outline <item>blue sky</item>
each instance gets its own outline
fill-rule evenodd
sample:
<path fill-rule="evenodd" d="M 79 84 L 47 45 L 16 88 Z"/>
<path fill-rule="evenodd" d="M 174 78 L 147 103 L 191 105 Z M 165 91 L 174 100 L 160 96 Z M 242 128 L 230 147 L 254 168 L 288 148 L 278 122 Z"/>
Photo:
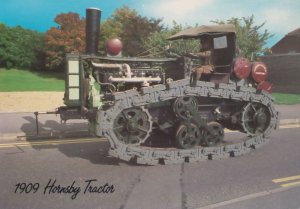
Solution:
<path fill-rule="evenodd" d="M 102 20 L 110 16 L 115 9 L 126 5 L 136 10 L 143 16 L 159 18 L 163 18 L 163 23 L 167 25 L 172 23 L 173 20 L 182 24 L 193 25 L 197 22 L 199 25 L 210 24 L 210 20 L 225 20 L 231 17 L 246 17 L 254 14 L 256 25 L 266 21 L 265 29 L 266 29 L 275 35 L 268 43 L 269 48 L 289 32 L 300 27 L 300 0 L 242 0 L 238 1 L 234 0 L 1 0 L 0 22 L 4 23 L 10 26 L 20 25 L 25 28 L 44 32 L 55 24 L 53 20 L 56 15 L 60 13 L 72 12 L 76 12 L 84 17 L 86 7 L 99 7 L 102 11 Z"/>

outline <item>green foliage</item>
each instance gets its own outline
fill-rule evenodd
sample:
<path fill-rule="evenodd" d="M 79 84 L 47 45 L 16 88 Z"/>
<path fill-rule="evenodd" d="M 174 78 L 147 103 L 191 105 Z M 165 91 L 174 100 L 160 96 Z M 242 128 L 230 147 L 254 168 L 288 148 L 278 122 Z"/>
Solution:
<path fill-rule="evenodd" d="M 46 65 L 47 69 L 54 70 L 63 70 L 64 58 L 67 53 L 75 53 L 84 52 L 85 46 L 85 19 L 80 17 L 78 13 L 69 13 L 63 13 L 59 14 L 55 17 L 55 21 L 59 26 L 55 28 L 55 27 L 50 28 L 46 33 L 45 38 L 45 43 Z"/>
<path fill-rule="evenodd" d="M 263 30 L 265 23 L 263 23 L 255 26 L 254 17 L 253 15 L 249 17 L 237 18 L 232 18 L 226 21 L 218 20 L 212 21 L 213 23 L 222 24 L 234 24 L 236 28 L 237 44 L 239 55 L 254 60 L 260 55 L 269 53 L 269 49 L 265 47 L 267 40 L 272 36 L 267 30 Z M 180 25 L 173 21 L 173 26 L 170 28 L 166 28 L 161 31 L 152 33 L 144 42 L 145 45 L 148 50 L 148 56 L 170 56 L 173 52 L 179 55 L 183 55 L 187 52 L 194 52 L 199 50 L 199 44 L 197 40 L 180 40 L 169 42 L 166 39 L 170 36 L 182 30 L 189 28 L 189 26 L 184 27 Z M 164 50 L 171 43 L 171 47 L 169 51 Z"/>
<path fill-rule="evenodd" d="M 274 96 L 275 99 L 275 103 L 278 104 L 288 104 L 286 105 L 300 104 L 300 94 L 295 94 L 279 93 L 273 93 L 272 96 Z"/>
<path fill-rule="evenodd" d="M 9 68 L 21 68 L 38 69 L 43 66 L 43 34 L 39 33 L 35 31 L 25 29 L 19 26 L 15 27 L 9 27 L 3 24 L 0 24 L 0 67 Z"/>
<path fill-rule="evenodd" d="M 180 40 L 168 41 L 167 38 L 168 38 L 172 35 L 176 34 L 178 32 L 188 28 L 176 23 L 174 20 L 171 28 L 167 27 L 159 31 L 151 33 L 149 37 L 145 39 L 144 40 L 144 44 L 145 46 L 148 50 L 143 53 L 140 54 L 140 56 L 158 57 L 181 56 L 187 53 L 199 51 L 199 41 L 197 40 L 190 39 L 184 40 Z"/>
<path fill-rule="evenodd" d="M 263 30 L 263 28 L 265 24 L 265 22 L 258 25 L 255 25 L 254 19 L 254 15 L 248 17 L 237 18 L 233 17 L 225 21 L 221 20 L 220 20 L 211 21 L 218 24 L 234 24 L 236 28 L 237 42 L 237 46 L 239 50 L 239 54 L 252 60 L 255 60 L 259 55 L 268 53 L 269 49 L 265 47 L 267 40 L 273 36 L 267 29 Z"/>
<path fill-rule="evenodd" d="M 100 44 L 100 50 L 104 55 L 105 51 L 104 43 L 110 39 L 115 38 L 120 38 L 123 43 L 123 52 L 122 52 L 124 56 L 135 56 L 141 52 L 145 51 L 145 47 L 142 41 L 150 35 L 148 34 L 158 31 L 162 29 L 160 25 L 161 19 L 146 18 L 140 15 L 135 11 L 126 6 L 118 9 L 112 14 L 112 16 L 102 23 L 101 27 Z"/>
<path fill-rule="evenodd" d="M 39 72 L 35 71 L 22 70 L 12 69 L 8 70 L 4 69 L 0 69 L 0 92 L 21 91 L 64 91 L 64 85 L 63 74 L 53 73 L 54 72 L 49 73 L 40 71 Z"/>
<path fill-rule="evenodd" d="M 61 13 L 54 18 L 59 27 L 51 28 L 44 34 L 34 31 L 24 29 L 20 26 L 14 27 L 9 27 L 0 23 L 0 67 L 9 68 L 36 69 L 40 69 L 46 67 L 51 70 L 58 69 L 63 69 L 64 58 L 66 53 L 79 53 L 84 52 L 85 46 L 85 19 L 80 17 L 77 13 Z M 101 54 L 105 54 L 105 42 L 113 38 L 120 38 L 123 43 L 123 56 L 139 56 L 144 57 L 148 56 L 155 57 L 165 57 L 177 55 L 181 56 L 189 52 L 195 52 L 199 50 L 199 40 L 184 40 L 168 41 L 167 38 L 180 31 L 189 28 L 189 26 L 183 26 L 174 22 L 171 27 L 163 27 L 160 19 L 147 18 L 142 16 L 136 11 L 125 6 L 116 10 L 111 17 L 101 23 L 100 45 L 99 49 Z M 269 50 L 265 46 L 267 40 L 272 36 L 267 30 L 263 30 L 265 23 L 255 25 L 253 14 L 251 17 L 233 18 L 225 21 L 217 20 L 211 22 L 221 24 L 230 23 L 236 25 L 237 37 L 237 44 L 242 56 L 255 59 L 259 54 L 268 54 Z"/>

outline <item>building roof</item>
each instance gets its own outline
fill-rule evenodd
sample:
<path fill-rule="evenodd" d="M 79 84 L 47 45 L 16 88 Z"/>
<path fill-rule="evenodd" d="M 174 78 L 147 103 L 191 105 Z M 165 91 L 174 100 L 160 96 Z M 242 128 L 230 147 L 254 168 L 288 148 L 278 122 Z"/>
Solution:
<path fill-rule="evenodd" d="M 292 31 L 286 35 L 279 41 L 271 47 L 272 52 L 273 54 L 277 54 L 296 53 L 300 53 L 300 28 L 296 29 L 297 30 Z"/>
<path fill-rule="evenodd" d="M 299 36 L 300 34 L 300 28 L 297 29 L 287 34 L 286 36 Z"/>
<path fill-rule="evenodd" d="M 205 34 L 209 34 L 228 33 L 235 33 L 235 26 L 231 24 L 223 24 L 219 25 L 212 25 L 204 26 L 204 25 L 194 28 L 190 28 L 179 32 L 172 36 L 168 38 L 168 40 L 172 40 L 188 38 L 196 38 L 201 36 Z"/>

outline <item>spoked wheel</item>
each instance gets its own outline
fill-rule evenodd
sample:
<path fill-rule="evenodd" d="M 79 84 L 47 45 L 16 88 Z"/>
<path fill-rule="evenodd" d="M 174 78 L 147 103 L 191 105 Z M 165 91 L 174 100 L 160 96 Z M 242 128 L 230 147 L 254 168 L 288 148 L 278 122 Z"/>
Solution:
<path fill-rule="evenodd" d="M 177 144 L 179 148 L 186 149 L 194 147 L 198 145 L 201 140 L 201 135 L 200 130 L 197 126 L 197 125 L 191 122 L 187 122 L 179 125 L 179 126 L 177 129 L 175 137 L 176 141 L 176 145 Z"/>
<path fill-rule="evenodd" d="M 191 117 L 191 115 L 198 111 L 198 104 L 196 98 L 191 96 L 185 96 L 183 97 L 178 97 L 175 101 L 173 105 L 173 110 L 178 117 L 185 120 Z"/>
<path fill-rule="evenodd" d="M 221 124 L 217 122 L 213 121 L 214 122 L 210 122 L 207 124 L 207 128 L 208 130 L 203 129 L 203 138 L 202 145 L 205 146 L 213 146 L 217 144 L 222 142 L 224 138 L 224 130 Z"/>
<path fill-rule="evenodd" d="M 244 110 L 242 114 L 242 125 L 245 132 L 249 135 L 259 135 L 263 133 L 266 130 L 270 123 L 270 113 L 266 106 L 261 105 L 263 104 L 253 103 L 248 103 L 244 108 Z"/>
<path fill-rule="evenodd" d="M 145 142 L 145 141 L 148 137 L 149 136 L 152 129 L 152 122 L 151 117 L 149 113 L 146 109 L 142 108 L 129 108 L 131 109 L 126 109 L 121 112 L 115 119 L 113 128 L 114 132 L 119 140 L 127 144 L 139 144 Z"/>

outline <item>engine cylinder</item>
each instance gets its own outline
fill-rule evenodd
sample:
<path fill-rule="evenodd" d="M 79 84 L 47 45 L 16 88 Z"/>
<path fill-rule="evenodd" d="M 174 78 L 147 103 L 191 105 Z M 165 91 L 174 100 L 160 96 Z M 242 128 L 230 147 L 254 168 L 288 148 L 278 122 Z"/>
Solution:
<path fill-rule="evenodd" d="M 86 11 L 86 54 L 90 54 L 93 55 L 97 54 L 98 50 L 98 42 L 99 40 L 100 26 L 101 10 L 97 8 L 87 8 Z"/>

